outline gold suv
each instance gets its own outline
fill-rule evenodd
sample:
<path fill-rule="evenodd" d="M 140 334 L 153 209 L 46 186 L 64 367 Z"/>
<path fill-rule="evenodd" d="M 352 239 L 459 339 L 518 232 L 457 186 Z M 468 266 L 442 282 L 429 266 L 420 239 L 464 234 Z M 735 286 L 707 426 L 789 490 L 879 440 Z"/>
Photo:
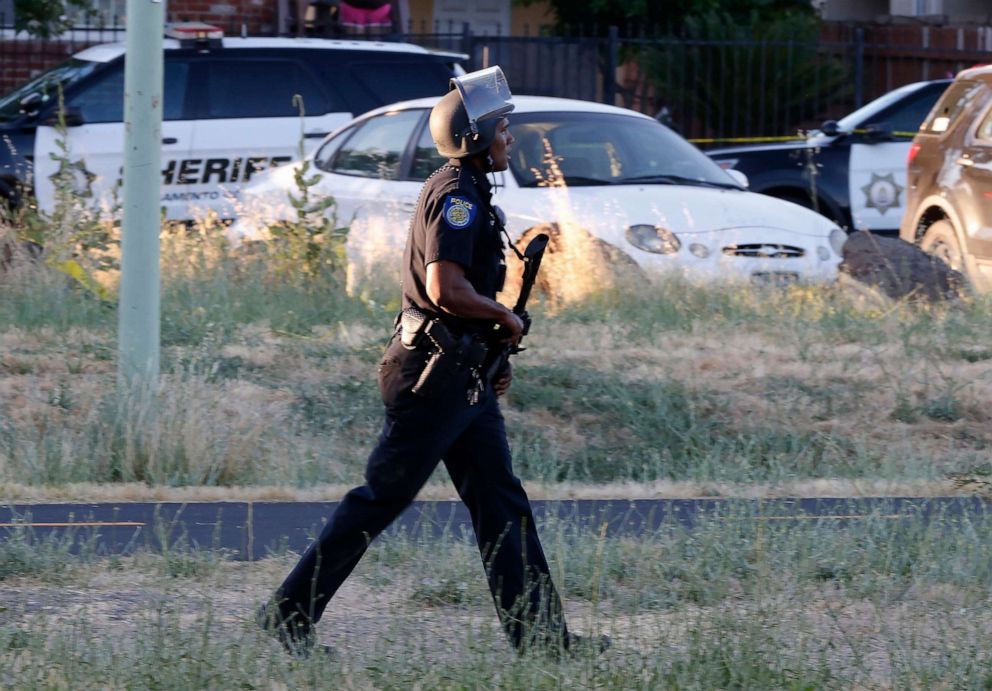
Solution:
<path fill-rule="evenodd" d="M 900 237 L 943 259 L 953 268 L 962 272 L 977 291 L 992 291 L 992 64 L 961 71 L 937 102 L 915 136 L 908 155 L 908 184 L 907 207 L 900 228 Z"/>

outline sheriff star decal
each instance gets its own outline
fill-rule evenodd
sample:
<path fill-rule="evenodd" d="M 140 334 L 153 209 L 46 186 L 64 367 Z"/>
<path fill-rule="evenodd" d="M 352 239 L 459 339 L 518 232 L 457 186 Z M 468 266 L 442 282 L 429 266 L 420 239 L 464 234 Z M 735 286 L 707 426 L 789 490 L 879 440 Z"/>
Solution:
<path fill-rule="evenodd" d="M 474 221 L 477 211 L 476 205 L 463 197 L 457 196 L 450 196 L 446 199 L 443 211 L 443 215 L 448 225 L 455 229 L 463 229 L 469 226 Z"/>
<path fill-rule="evenodd" d="M 882 216 L 890 209 L 900 207 L 899 196 L 904 188 L 896 183 L 893 172 L 883 175 L 872 173 L 870 182 L 861 188 L 866 196 L 866 208 L 875 208 Z"/>

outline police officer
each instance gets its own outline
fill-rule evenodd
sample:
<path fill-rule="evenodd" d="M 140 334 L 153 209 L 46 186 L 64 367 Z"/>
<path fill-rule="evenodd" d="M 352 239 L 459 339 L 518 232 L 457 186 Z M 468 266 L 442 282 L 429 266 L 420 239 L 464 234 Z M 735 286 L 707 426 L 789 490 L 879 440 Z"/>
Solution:
<path fill-rule="evenodd" d="M 314 629 L 326 606 L 363 555 L 368 545 L 408 506 L 442 459 L 471 517 L 499 617 L 512 644 L 519 649 L 536 644 L 557 650 L 575 645 L 578 638 L 568 633 L 526 494 L 514 472 L 497 398 L 508 390 L 512 376 L 508 367 L 487 382 L 484 363 L 493 350 L 518 341 L 524 328 L 521 318 L 495 300 L 504 273 L 501 219 L 493 206 L 487 172 L 507 170 L 512 138 L 505 115 L 514 108 L 503 72 L 496 67 L 452 79 L 452 90 L 432 109 L 429 126 L 438 151 L 451 160 L 427 179 L 420 196 L 404 254 L 402 296 L 404 311 L 377 371 L 386 418 L 378 442 L 367 462 L 364 485 L 351 490 L 273 597 L 259 612 L 260 624 L 276 635 L 292 654 L 307 654 L 314 645 Z"/>

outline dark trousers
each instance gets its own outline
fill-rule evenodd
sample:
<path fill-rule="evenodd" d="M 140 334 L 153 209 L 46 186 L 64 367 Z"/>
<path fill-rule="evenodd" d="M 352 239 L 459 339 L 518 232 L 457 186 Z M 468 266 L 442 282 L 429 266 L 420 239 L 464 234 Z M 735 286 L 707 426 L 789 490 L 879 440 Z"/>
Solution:
<path fill-rule="evenodd" d="M 424 364 L 425 353 L 405 350 L 396 340 L 391 342 L 379 369 L 379 384 L 386 410 L 382 433 L 366 464 L 365 484 L 352 490 L 344 497 L 317 540 L 307 550 L 277 592 L 283 617 L 302 616 L 306 622 L 316 623 L 336 591 L 358 563 L 372 539 L 381 533 L 412 501 L 442 458 L 461 499 L 469 510 L 493 598 L 504 627 L 512 643 L 520 648 L 537 636 L 552 644 L 568 641 L 559 598 L 550 579 L 549 568 L 538 537 L 530 504 L 518 478 L 513 474 L 504 423 L 495 395 L 490 387 L 475 406 L 467 404 L 468 373 L 455 379 L 439 399 L 427 401 L 409 392 Z"/>

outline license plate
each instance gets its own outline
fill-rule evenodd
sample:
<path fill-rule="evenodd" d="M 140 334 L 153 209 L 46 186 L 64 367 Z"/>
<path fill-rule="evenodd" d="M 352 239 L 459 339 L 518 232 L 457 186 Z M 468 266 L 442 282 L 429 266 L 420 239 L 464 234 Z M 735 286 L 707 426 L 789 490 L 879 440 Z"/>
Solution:
<path fill-rule="evenodd" d="M 753 272 L 751 275 L 751 282 L 760 285 L 784 286 L 797 283 L 800 275 L 796 272 L 765 272 Z"/>

